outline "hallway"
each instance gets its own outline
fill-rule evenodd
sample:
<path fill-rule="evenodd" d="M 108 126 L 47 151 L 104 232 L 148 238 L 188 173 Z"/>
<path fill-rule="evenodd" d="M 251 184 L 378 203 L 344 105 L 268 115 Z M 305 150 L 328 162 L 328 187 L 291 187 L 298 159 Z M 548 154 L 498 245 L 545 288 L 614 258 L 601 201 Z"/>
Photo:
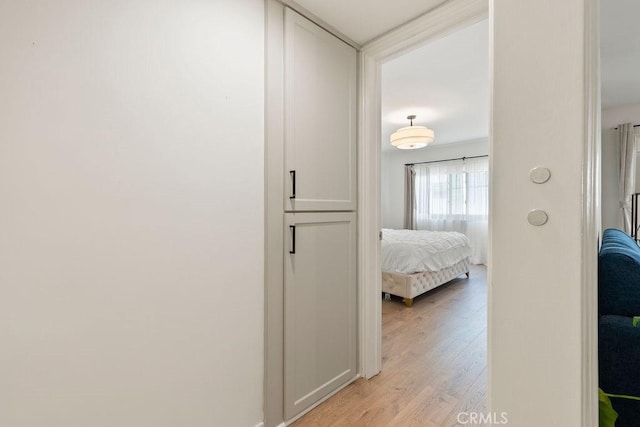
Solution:
<path fill-rule="evenodd" d="M 486 412 L 486 381 L 487 282 L 485 266 L 472 266 L 470 280 L 462 276 L 415 299 L 413 307 L 407 309 L 400 299 L 382 300 L 383 368 L 380 374 L 368 381 L 360 379 L 335 395 L 295 423 L 295 427 L 312 426 L 456 426 L 458 414 L 462 412 Z"/>

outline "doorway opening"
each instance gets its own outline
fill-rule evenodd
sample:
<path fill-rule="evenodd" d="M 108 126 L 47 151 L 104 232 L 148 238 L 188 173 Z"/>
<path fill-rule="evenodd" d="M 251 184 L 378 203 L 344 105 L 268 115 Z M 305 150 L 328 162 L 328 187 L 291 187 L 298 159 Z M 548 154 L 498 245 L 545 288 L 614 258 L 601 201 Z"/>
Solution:
<path fill-rule="evenodd" d="M 397 415 L 398 421 L 411 412 L 414 418 L 442 425 L 454 425 L 456 415 L 471 408 L 478 413 L 486 413 L 487 367 L 487 296 L 489 168 L 489 24 L 485 19 L 424 45 L 382 64 L 381 77 L 381 209 L 382 231 L 381 249 L 382 301 L 382 377 L 378 382 L 400 391 L 413 390 L 405 399 L 410 400 L 420 393 L 422 405 L 418 408 L 406 407 Z M 413 127 L 412 131 L 424 127 L 433 131 L 436 137 L 425 148 L 399 149 L 390 143 L 393 133 L 406 126 Z M 407 118 L 415 116 L 409 125 Z"/>

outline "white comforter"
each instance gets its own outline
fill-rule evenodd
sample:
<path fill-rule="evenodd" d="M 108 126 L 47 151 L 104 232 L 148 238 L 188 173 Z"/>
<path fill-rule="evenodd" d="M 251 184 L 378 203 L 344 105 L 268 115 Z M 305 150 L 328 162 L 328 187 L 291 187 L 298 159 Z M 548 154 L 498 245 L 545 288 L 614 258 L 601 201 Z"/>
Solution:
<path fill-rule="evenodd" d="M 382 240 L 382 271 L 409 274 L 425 271 L 437 271 L 451 266 L 471 255 L 471 249 L 468 238 L 463 234 L 456 232 L 443 232 L 420 230 L 401 230 L 383 229 Z"/>

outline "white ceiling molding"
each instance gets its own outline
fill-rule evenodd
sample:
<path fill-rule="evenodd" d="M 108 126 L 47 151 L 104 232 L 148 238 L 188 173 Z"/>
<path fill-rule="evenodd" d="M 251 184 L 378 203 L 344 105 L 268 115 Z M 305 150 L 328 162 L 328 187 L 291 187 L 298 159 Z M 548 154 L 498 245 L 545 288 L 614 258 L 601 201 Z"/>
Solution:
<path fill-rule="evenodd" d="M 447 0 L 405 0 L 383 1 L 359 0 L 295 0 L 296 3 L 324 21 L 330 23 L 339 31 L 347 35 L 356 42 L 362 45 L 390 31 L 403 25 L 416 17 L 425 14 L 443 3 Z"/>
<path fill-rule="evenodd" d="M 476 1 L 472 20 L 460 16 L 460 8 L 457 3 L 451 1 L 441 5 L 425 15 L 417 17 L 401 27 L 363 45 L 362 50 L 370 55 L 375 54 L 376 57 L 384 57 L 387 62 L 412 50 L 418 49 L 423 45 L 437 40 L 468 26 L 486 19 L 488 15 L 486 1 Z M 445 22 L 456 22 L 456 25 L 446 25 Z M 431 34 L 429 38 L 425 39 L 425 33 Z M 431 21 L 430 17 L 436 17 L 435 21 Z M 429 28 L 424 27 L 429 24 Z"/>
<path fill-rule="evenodd" d="M 299 3 L 293 0 L 275 0 L 278 2 L 288 7 L 316 24 L 351 46 L 357 50 L 361 50 L 361 44 L 355 41 L 345 34 L 315 14 L 299 4 Z"/>

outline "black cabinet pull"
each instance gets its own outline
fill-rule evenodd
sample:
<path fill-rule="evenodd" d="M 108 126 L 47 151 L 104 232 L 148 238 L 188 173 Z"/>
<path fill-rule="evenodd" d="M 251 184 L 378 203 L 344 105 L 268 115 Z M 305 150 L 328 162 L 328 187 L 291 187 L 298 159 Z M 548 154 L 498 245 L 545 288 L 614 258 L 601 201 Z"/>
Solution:
<path fill-rule="evenodd" d="M 295 244 L 296 240 L 295 235 L 295 230 L 296 226 L 294 225 L 290 225 L 289 228 L 290 228 L 291 236 L 291 242 L 289 254 L 295 254 Z"/>
<path fill-rule="evenodd" d="M 292 195 L 288 197 L 291 199 L 295 199 L 296 197 L 296 172 L 297 171 L 293 170 L 289 172 L 292 180 Z"/>

